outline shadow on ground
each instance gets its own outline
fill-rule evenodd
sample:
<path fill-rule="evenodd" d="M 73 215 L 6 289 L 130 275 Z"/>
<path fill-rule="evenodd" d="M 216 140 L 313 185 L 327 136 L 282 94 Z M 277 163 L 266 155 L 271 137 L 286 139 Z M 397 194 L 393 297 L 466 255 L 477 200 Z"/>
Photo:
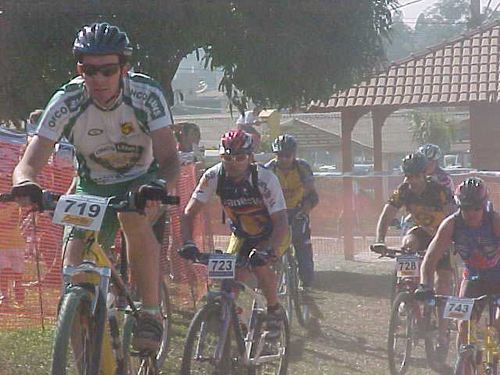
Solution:
<path fill-rule="evenodd" d="M 387 274 L 375 274 L 361 273 L 342 271 L 320 271 L 316 273 L 316 288 L 320 291 L 351 294 L 366 297 L 385 298 L 389 298 L 391 281 L 391 275 Z"/>

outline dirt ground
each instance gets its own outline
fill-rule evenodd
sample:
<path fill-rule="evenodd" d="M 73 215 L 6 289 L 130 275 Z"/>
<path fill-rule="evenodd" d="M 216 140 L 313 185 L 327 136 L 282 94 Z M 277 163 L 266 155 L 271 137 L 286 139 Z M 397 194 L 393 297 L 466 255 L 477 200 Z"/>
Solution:
<path fill-rule="evenodd" d="M 366 254 L 353 261 L 345 261 L 342 256 L 317 259 L 317 284 L 316 299 L 323 316 L 318 334 L 310 334 L 294 323 L 292 329 L 291 361 L 288 373 L 292 375 L 315 374 L 348 375 L 352 374 L 385 375 L 389 374 L 386 348 L 389 314 L 390 273 L 394 265 L 392 261 L 379 260 Z M 0 368 L 0 375 L 49 374 L 52 333 L 50 329 L 44 332 L 14 332 L 0 333 L 0 360 L 3 364 Z M 174 314 L 172 347 L 161 374 L 178 374 L 187 327 L 192 316 L 191 311 Z M 417 359 L 413 361 L 408 374 L 413 375 L 434 374 L 426 365 L 421 348 L 416 354 Z"/>
<path fill-rule="evenodd" d="M 359 374 L 389 374 L 386 348 L 389 317 L 389 309 L 390 274 L 394 265 L 392 261 L 379 260 L 366 254 L 355 261 L 346 261 L 341 257 L 322 262 L 317 262 L 317 287 L 316 298 L 324 317 L 321 322 L 321 329 L 318 335 L 312 336 L 295 324 L 292 331 L 292 362 L 288 373 L 296 375 L 309 373 L 338 375 Z M 426 365 L 423 354 L 423 342 L 407 374 L 434 374 Z"/>

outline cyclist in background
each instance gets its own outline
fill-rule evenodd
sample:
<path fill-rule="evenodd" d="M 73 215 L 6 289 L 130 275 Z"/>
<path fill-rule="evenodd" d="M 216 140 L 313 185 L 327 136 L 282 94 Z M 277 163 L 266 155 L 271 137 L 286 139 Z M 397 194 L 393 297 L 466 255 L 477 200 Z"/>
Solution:
<path fill-rule="evenodd" d="M 435 181 L 447 188 L 449 188 L 453 193 L 454 189 L 454 185 L 453 181 L 448 173 L 442 169 L 439 165 L 439 161 L 442 157 L 442 153 L 440 147 L 434 144 L 429 143 L 419 147 L 418 151 L 425 155 L 428 161 L 428 164 L 426 170 L 426 175 L 433 177 Z"/>
<path fill-rule="evenodd" d="M 212 196 L 216 193 L 220 198 L 224 211 L 230 220 L 230 225 L 232 233 L 227 252 L 248 258 L 253 249 L 271 254 L 275 259 L 281 256 L 289 245 L 289 232 L 287 221 L 285 200 L 277 178 L 272 172 L 253 162 L 253 140 L 251 135 L 239 129 L 229 131 L 222 136 L 219 151 L 222 161 L 205 172 L 186 207 L 182 219 L 182 234 L 184 243 L 178 254 L 185 258 L 195 260 L 199 251 L 193 240 L 193 227 L 195 216 L 204 209 Z M 267 301 L 267 328 L 269 332 L 268 339 L 274 339 L 279 336 L 285 311 L 278 301 L 276 275 L 267 262 L 263 261 L 251 268 Z M 246 277 L 246 270 L 240 268 L 237 277 L 241 279 Z"/>
<path fill-rule="evenodd" d="M 460 292 L 460 297 L 469 298 L 479 297 L 485 294 L 500 294 L 500 215 L 488 206 L 488 191 L 484 181 L 476 177 L 465 179 L 456 189 L 455 197 L 459 210 L 445 219 L 441 224 L 425 255 L 421 268 L 421 284 L 416 292 L 416 297 L 423 300 L 430 298 L 433 294 L 433 274 L 441 259 L 452 243 L 463 261 L 465 266 Z M 466 321 L 460 321 L 458 338 L 459 344 L 464 343 L 466 338 Z M 496 327 L 500 330 L 500 323 L 497 319 Z M 480 310 L 475 318 L 479 319 Z"/>
<path fill-rule="evenodd" d="M 416 225 L 406 233 L 402 241 L 402 246 L 412 252 L 422 252 L 426 250 L 435 234 L 438 227 L 445 217 L 451 213 L 454 206 L 451 192 L 431 178 L 426 176 L 427 159 L 422 153 L 418 152 L 408 155 L 403 159 L 401 169 L 405 176 L 404 181 L 397 188 L 386 203 L 378 220 L 376 238 L 373 250 L 378 253 L 385 253 L 385 238 L 389 225 L 403 205 L 412 216 Z M 436 267 L 437 277 L 436 281 L 438 292 L 443 295 L 451 293 L 452 271 L 449 250 L 438 259 Z M 442 318 L 439 324 L 440 328 L 440 334 L 437 346 L 442 348 L 441 352 L 448 351 L 448 338 L 446 334 L 447 323 Z"/>
<path fill-rule="evenodd" d="M 296 158 L 297 147 L 297 143 L 294 137 L 288 134 L 284 134 L 277 137 L 272 144 L 272 150 L 277 156 L 264 166 L 273 171 L 278 178 L 283 191 L 286 203 L 288 216 L 288 222 L 292 231 L 292 239 L 298 264 L 300 277 L 304 291 L 309 291 L 312 286 L 314 278 L 314 267 L 310 225 L 310 212 L 319 202 L 319 197 L 315 189 L 313 173 L 308 163 L 304 160 Z"/>
<path fill-rule="evenodd" d="M 44 111 L 38 125 L 37 133 L 29 144 L 23 157 L 14 171 L 12 193 L 21 205 L 41 204 L 42 190 L 36 179 L 53 151 L 54 144 L 64 135 L 75 148 L 78 165 L 78 179 L 77 194 L 104 196 L 121 196 L 130 191 L 147 192 L 167 189 L 166 179 L 170 186 L 174 186 L 178 174 L 179 166 L 175 142 L 171 129 L 172 117 L 163 92 L 159 84 L 147 76 L 130 72 L 128 62 L 132 49 L 127 34 L 115 26 L 105 23 L 97 23 L 83 27 L 77 34 L 73 47 L 78 76 L 60 88 L 51 99 Z M 159 202 L 147 202 L 146 215 L 132 212 L 116 214 L 107 211 L 99 236 L 99 241 L 106 249 L 112 245 L 117 230 L 120 225 L 126 238 L 132 274 L 143 303 L 132 342 L 137 350 L 158 350 L 162 335 L 162 320 L 159 307 L 159 263 L 160 245 L 154 235 L 151 222 L 159 206 Z M 85 231 L 73 228 L 65 228 L 64 265 L 77 265 L 81 263 Z"/>

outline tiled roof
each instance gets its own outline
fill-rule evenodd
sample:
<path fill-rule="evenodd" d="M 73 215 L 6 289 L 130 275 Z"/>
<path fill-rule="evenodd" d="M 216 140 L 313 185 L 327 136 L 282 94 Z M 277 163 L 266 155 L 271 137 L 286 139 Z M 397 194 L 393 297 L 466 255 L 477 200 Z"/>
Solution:
<path fill-rule="evenodd" d="M 326 105 L 318 102 L 310 105 L 309 112 L 321 112 L 340 111 L 347 108 L 362 107 L 392 106 L 401 107 L 440 105 L 450 106 L 463 105 L 473 102 L 500 102 L 499 50 L 500 28 L 500 19 L 472 31 L 457 38 L 432 47 L 423 52 L 391 64 L 385 72 L 381 73 L 362 83 L 332 96 Z"/>
<path fill-rule="evenodd" d="M 341 125 L 340 113 L 295 113 L 282 115 L 282 131 L 287 131 L 286 127 L 298 125 L 298 121 L 306 127 L 310 126 L 309 131 L 317 136 L 323 136 L 326 141 L 335 147 L 338 143 L 335 138 L 340 139 Z M 404 154 L 417 147 L 413 140 L 409 129 L 410 121 L 408 110 L 402 110 L 390 115 L 385 122 L 383 129 L 382 146 L 384 153 Z M 201 144 L 208 148 L 216 147 L 223 133 L 231 128 L 235 127 L 235 120 L 226 115 L 200 115 L 198 116 L 181 116 L 175 117 L 175 121 L 189 121 L 198 124 L 201 130 Z M 373 148 L 372 118 L 370 113 L 361 118 L 353 129 L 352 140 L 361 147 Z M 454 112 L 447 115 L 454 122 L 461 121 L 469 117 L 467 112 Z"/>

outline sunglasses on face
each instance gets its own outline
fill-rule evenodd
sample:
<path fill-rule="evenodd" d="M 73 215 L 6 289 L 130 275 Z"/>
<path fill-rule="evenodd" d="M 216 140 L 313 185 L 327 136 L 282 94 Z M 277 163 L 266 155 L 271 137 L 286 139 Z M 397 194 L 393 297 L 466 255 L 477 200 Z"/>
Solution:
<path fill-rule="evenodd" d="M 121 64 L 117 63 L 110 64 L 98 65 L 86 64 L 78 63 L 83 73 L 88 76 L 95 76 L 99 72 L 106 77 L 110 77 L 116 74 L 121 68 Z"/>
<path fill-rule="evenodd" d="M 276 155 L 280 158 L 291 158 L 293 155 L 293 153 L 285 152 L 281 152 Z"/>
<path fill-rule="evenodd" d="M 225 155 L 221 155 L 221 157 L 224 161 L 229 162 L 235 161 L 237 162 L 241 162 L 247 160 L 249 156 L 248 154 L 239 154 L 231 155 L 223 154 Z"/>

